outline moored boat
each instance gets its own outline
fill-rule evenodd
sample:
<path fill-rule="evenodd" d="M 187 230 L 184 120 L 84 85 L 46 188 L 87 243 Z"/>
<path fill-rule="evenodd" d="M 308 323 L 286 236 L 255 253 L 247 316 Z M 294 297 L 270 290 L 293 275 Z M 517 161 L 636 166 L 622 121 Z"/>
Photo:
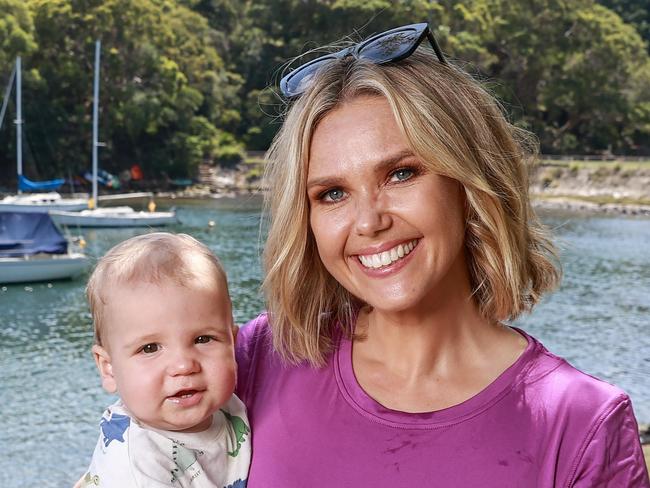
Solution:
<path fill-rule="evenodd" d="M 137 211 L 130 207 L 108 207 L 104 208 L 89 209 L 76 212 L 60 211 L 50 211 L 49 213 L 53 220 L 59 225 L 82 227 L 154 227 L 174 224 L 178 222 L 175 212 L 155 212 Z"/>
<path fill-rule="evenodd" d="M 0 212 L 0 284 L 27 282 L 45 281 L 72 278 L 81 274 L 86 270 L 89 264 L 89 259 L 85 254 L 71 249 L 71 245 L 54 224 L 48 214 L 33 212 Z"/>
<path fill-rule="evenodd" d="M 84 209 L 88 207 L 88 198 L 63 198 L 58 192 L 49 192 L 48 193 L 20 194 L 7 196 L 0 200 L 0 212 L 4 212 L 8 211 L 15 212 L 35 212 L 46 213 L 51 210 L 60 210 L 75 211 Z"/>

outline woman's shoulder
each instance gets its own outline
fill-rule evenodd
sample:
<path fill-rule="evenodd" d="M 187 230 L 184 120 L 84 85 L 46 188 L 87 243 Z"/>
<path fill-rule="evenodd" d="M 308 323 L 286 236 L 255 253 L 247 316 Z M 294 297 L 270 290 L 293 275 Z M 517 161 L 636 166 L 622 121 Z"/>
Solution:
<path fill-rule="evenodd" d="M 267 312 L 264 312 L 253 319 L 239 327 L 236 340 L 236 348 L 237 354 L 245 353 L 256 346 L 261 340 L 266 341 L 270 339 L 270 329 Z"/>
<path fill-rule="evenodd" d="M 554 404 L 558 407 L 570 406 L 579 413 L 583 414 L 587 411 L 596 411 L 610 408 L 614 405 L 629 400 L 628 395 L 620 388 L 581 370 L 565 359 L 551 352 L 539 341 L 528 335 L 533 344 L 534 352 L 528 367 L 523 370 L 520 379 L 526 385 L 527 389 L 532 388 L 545 398 L 545 402 Z"/>
<path fill-rule="evenodd" d="M 267 313 L 263 313 L 240 327 L 237 334 L 235 350 L 238 372 L 237 387 L 236 391 L 240 398 L 246 403 L 248 394 L 257 368 L 260 363 L 265 362 L 263 358 L 273 352 L 272 341 L 272 336 Z"/>
<path fill-rule="evenodd" d="M 620 425 L 634 419 L 630 397 L 620 388 L 603 380 L 582 371 L 565 359 L 554 354 L 547 349 L 536 339 L 531 338 L 534 343 L 535 353 L 529 363 L 529 367 L 522 370 L 518 381 L 520 390 L 532 407 L 542 411 L 557 424 L 563 425 L 566 430 L 587 433 L 586 443 L 598 431 L 618 429 Z"/>
<path fill-rule="evenodd" d="M 638 428 L 630 398 L 622 389 L 603 380 L 582 371 L 547 349 L 537 340 L 528 336 L 533 343 L 533 352 L 526 368 L 522 369 L 514 390 L 519 390 L 517 397 L 524 402 L 527 409 L 536 413 L 537 423 L 550 438 L 562 437 L 561 444 L 569 446 L 571 465 L 568 475 L 570 480 L 568 486 L 605 486 L 604 480 L 618 480 L 612 486 L 644 486 L 644 464 L 638 436 Z"/>

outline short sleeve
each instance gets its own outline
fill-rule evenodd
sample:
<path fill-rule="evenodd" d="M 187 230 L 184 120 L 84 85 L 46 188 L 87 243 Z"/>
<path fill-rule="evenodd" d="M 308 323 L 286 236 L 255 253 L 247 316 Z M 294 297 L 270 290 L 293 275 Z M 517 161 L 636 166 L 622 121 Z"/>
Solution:
<path fill-rule="evenodd" d="M 601 418 L 577 462 L 572 479 L 568 486 L 575 488 L 610 487 L 643 488 L 650 488 L 650 483 L 642 449 L 640 443 L 637 424 L 629 397 L 622 395 L 604 414 Z"/>
<path fill-rule="evenodd" d="M 260 352 L 260 343 L 266 341 L 271 342 L 268 324 L 268 319 L 266 314 L 262 314 L 244 325 L 238 331 L 235 348 L 238 371 L 236 393 L 239 398 L 247 405 L 252 401 L 251 394 L 253 387 L 254 379 Z"/>

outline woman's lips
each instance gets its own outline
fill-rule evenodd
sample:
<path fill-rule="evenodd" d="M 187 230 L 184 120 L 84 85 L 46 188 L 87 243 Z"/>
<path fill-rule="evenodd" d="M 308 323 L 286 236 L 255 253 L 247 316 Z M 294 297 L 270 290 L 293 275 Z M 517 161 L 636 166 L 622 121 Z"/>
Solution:
<path fill-rule="evenodd" d="M 399 244 L 385 251 L 373 254 L 359 254 L 357 257 L 362 266 L 367 269 L 379 269 L 390 266 L 394 263 L 399 261 L 406 257 L 417 245 L 420 239 L 413 239 L 413 240 Z"/>

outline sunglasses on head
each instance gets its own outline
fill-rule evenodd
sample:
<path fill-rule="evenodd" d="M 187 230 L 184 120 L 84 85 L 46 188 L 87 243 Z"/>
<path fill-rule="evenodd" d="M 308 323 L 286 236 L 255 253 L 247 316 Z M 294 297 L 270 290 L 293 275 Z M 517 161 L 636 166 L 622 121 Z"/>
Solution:
<path fill-rule="evenodd" d="M 348 56 L 352 56 L 357 59 L 364 59 L 376 64 L 381 64 L 399 61 L 412 55 L 426 36 L 442 65 L 447 63 L 427 23 L 418 23 L 395 28 L 373 36 L 359 43 L 337 52 L 319 57 L 300 66 L 282 78 L 280 82 L 280 89 L 282 94 L 289 99 L 299 96 L 308 88 L 310 82 L 317 70 L 330 61 Z"/>

